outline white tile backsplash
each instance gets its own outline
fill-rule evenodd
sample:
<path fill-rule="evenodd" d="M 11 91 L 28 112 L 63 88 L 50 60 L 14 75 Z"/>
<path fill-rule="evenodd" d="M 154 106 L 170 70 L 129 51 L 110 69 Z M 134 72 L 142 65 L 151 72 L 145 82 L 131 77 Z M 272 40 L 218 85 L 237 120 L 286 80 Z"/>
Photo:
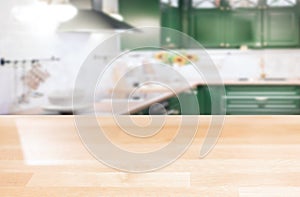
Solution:
<path fill-rule="evenodd" d="M 300 49 L 266 49 L 264 50 L 250 50 L 246 51 L 234 50 L 208 50 L 208 52 L 217 67 L 218 67 L 221 74 L 225 79 L 230 78 L 237 78 L 241 77 L 258 78 L 260 77 L 261 69 L 261 58 L 264 63 L 264 70 L 268 78 L 269 77 L 300 78 Z"/>

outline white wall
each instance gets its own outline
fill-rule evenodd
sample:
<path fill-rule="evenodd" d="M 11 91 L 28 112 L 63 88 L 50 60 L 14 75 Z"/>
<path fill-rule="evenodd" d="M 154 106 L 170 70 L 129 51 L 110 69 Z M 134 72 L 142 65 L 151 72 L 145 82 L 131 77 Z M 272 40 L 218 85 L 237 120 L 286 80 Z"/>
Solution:
<path fill-rule="evenodd" d="M 0 23 L 1 27 L 0 32 L 0 57 L 12 60 L 19 59 L 17 60 L 36 58 L 50 58 L 51 56 L 55 56 L 61 58 L 61 61 L 56 63 L 44 63 L 43 66 L 50 72 L 51 76 L 40 88 L 39 91 L 46 94 L 56 89 L 64 89 L 73 88 L 75 77 L 81 65 L 93 49 L 97 46 L 104 40 L 110 37 L 112 33 L 99 34 L 77 33 L 55 33 L 56 23 L 39 22 L 38 20 L 33 24 L 22 23 L 15 19 L 12 13 L 13 8 L 18 6 L 31 4 L 36 0 L 11 0 L 9 1 L 0 1 Z M 0 113 L 6 113 L 9 106 L 7 106 L 13 102 L 13 83 L 14 73 L 13 69 L 7 66 L 5 67 L 0 67 Z M 118 45 L 116 44 L 107 48 L 107 54 L 113 53 L 118 49 Z M 94 66 L 98 66 L 102 62 L 98 59 L 95 59 Z M 31 104 L 39 103 L 33 99 L 32 99 Z M 111 4 L 107 4 L 106 6 L 114 6 Z"/>

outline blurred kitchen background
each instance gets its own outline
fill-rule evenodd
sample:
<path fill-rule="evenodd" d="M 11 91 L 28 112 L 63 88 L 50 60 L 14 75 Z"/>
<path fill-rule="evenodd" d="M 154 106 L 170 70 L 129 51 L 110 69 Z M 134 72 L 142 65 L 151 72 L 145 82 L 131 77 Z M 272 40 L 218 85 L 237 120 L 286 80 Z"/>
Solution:
<path fill-rule="evenodd" d="M 224 81 L 227 90 L 235 93 L 230 101 L 226 101 L 229 108 L 226 110 L 232 114 L 244 114 L 250 110 L 258 114 L 267 111 L 272 114 L 300 114 L 299 92 L 300 82 L 300 60 L 299 21 L 300 6 L 299 0 L 165 0 L 42 0 L 12 0 L 0 2 L 0 55 L 2 59 L 0 69 L 0 114 L 53 114 L 70 111 L 69 108 L 60 110 L 50 105 L 58 105 L 49 102 L 49 96 L 69 96 L 74 88 L 75 79 L 80 68 L 88 56 L 100 43 L 122 29 L 146 26 L 161 26 L 176 29 L 189 35 L 202 44 L 218 69 Z M 113 57 L 121 51 L 130 48 L 132 41 L 119 38 L 114 44 L 106 46 L 105 54 L 94 54 L 90 60 L 91 68 L 101 66 L 106 67 L 108 57 Z M 142 50 L 129 57 L 124 58 L 116 72 L 124 72 L 134 64 L 157 61 L 158 50 Z M 178 40 L 167 34 L 156 38 L 164 48 L 179 49 L 197 56 L 197 50 L 187 48 Z M 157 99 L 153 96 L 149 102 L 141 104 L 138 109 L 134 109 L 130 114 L 145 114 L 152 102 L 159 101 L 162 105 L 168 105 L 169 113 L 183 114 L 163 101 L 171 99 L 170 95 L 164 98 Z M 102 91 L 97 94 L 98 100 L 109 99 L 111 85 L 115 80 L 117 74 L 113 71 L 104 83 L 107 87 L 107 91 Z M 247 95 L 252 92 L 251 96 L 238 101 L 236 95 L 240 96 L 243 92 Z M 193 91 L 201 92 L 200 83 L 195 82 Z M 195 76 L 191 70 L 184 71 L 186 76 L 191 75 L 194 81 Z M 93 10 L 100 12 L 92 14 Z M 182 68 L 190 65 L 181 65 Z M 286 91 L 286 95 L 281 94 Z"/>

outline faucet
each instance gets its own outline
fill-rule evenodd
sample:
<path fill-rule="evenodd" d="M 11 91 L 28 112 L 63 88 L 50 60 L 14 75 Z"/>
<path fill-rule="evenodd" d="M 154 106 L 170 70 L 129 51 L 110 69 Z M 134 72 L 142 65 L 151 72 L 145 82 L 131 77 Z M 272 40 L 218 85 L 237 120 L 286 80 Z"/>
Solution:
<path fill-rule="evenodd" d="M 260 60 L 260 79 L 262 79 L 262 80 L 266 79 L 265 66 L 265 62 L 263 57 L 261 57 Z"/>

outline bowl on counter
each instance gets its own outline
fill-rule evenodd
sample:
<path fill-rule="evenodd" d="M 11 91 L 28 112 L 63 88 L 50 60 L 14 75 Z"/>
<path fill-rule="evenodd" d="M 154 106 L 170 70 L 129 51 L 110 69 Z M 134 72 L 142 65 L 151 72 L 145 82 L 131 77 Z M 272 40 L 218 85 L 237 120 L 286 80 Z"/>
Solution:
<path fill-rule="evenodd" d="M 48 96 L 49 105 L 43 107 L 44 110 L 53 112 L 57 112 L 61 114 L 74 114 L 74 112 L 77 112 L 81 110 L 87 109 L 90 105 L 84 100 L 85 96 L 84 91 L 79 90 L 75 91 L 71 90 L 57 90 L 52 92 L 51 92 Z M 76 106 L 73 106 L 73 99 L 76 100 Z"/>
<path fill-rule="evenodd" d="M 58 90 L 51 92 L 48 96 L 48 100 L 50 104 L 58 106 L 72 106 L 73 104 L 73 99 L 77 101 L 81 101 L 83 102 L 85 96 L 83 91 L 64 90 L 63 90 Z"/>

